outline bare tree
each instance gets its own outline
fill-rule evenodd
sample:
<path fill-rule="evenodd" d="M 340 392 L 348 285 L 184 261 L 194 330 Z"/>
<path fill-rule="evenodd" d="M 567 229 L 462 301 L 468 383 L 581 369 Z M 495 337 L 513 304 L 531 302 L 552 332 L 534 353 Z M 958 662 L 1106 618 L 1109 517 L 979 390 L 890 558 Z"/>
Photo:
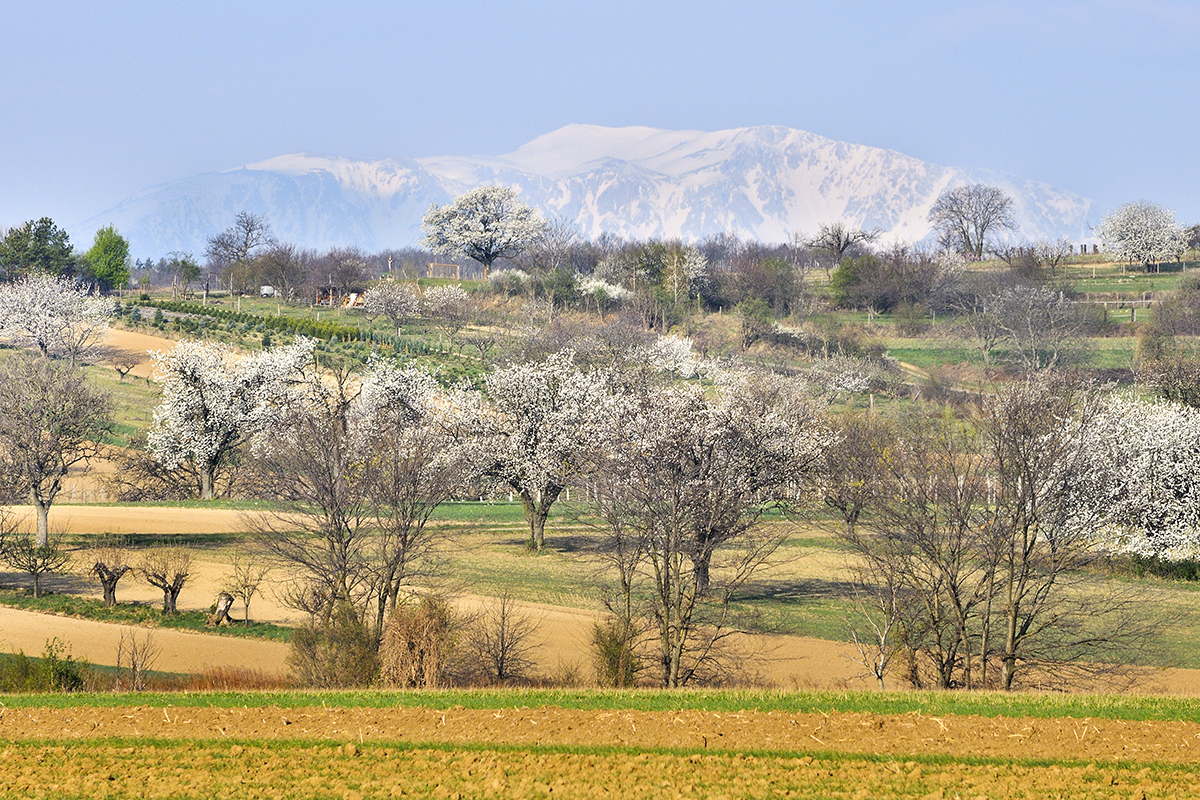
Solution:
<path fill-rule="evenodd" d="M 152 547 L 142 555 L 138 570 L 147 583 L 163 591 L 163 615 L 171 615 L 177 613 L 177 599 L 189 577 L 192 565 L 192 554 L 187 548 L 179 546 Z"/>
<path fill-rule="evenodd" d="M 96 576 L 102 587 L 104 607 L 110 608 L 116 605 L 116 589 L 120 580 L 133 569 L 128 548 L 121 540 L 110 539 L 99 544 L 92 552 L 94 562 L 91 570 Z"/>
<path fill-rule="evenodd" d="M 886 421 L 875 415 L 847 412 L 831 421 L 836 443 L 825 449 L 820 467 L 822 499 L 827 506 L 837 511 L 842 518 L 845 533 L 852 536 L 863 513 L 869 508 L 879 488 L 875 478 L 881 467 L 881 460 L 892 440 L 892 433 Z"/>
<path fill-rule="evenodd" d="M 275 241 L 254 261 L 254 271 L 260 281 L 274 289 L 277 297 L 281 297 L 287 305 L 292 302 L 307 279 L 307 272 L 310 256 L 293 244 Z"/>
<path fill-rule="evenodd" d="M 808 247 L 828 254 L 833 263 L 838 263 L 853 247 L 875 243 L 883 232 L 878 229 L 867 230 L 852 227 L 841 221 L 831 223 L 824 223 L 819 226 L 817 234 L 804 242 Z"/>
<path fill-rule="evenodd" d="M 987 244 L 988 235 L 1002 229 L 1016 230 L 1017 224 L 1013 212 L 1013 201 L 1001 188 L 983 184 L 967 184 L 943 191 L 932 206 L 928 216 L 939 236 L 939 241 L 945 247 L 981 260 Z"/>
<path fill-rule="evenodd" d="M 991 561 L 996 565 L 995 596 L 989 610 L 999 618 L 1000 636 L 996 648 L 1000 664 L 1000 687 L 1013 690 L 1022 672 L 1031 668 L 1048 674 L 1103 671 L 1115 645 L 1136 642 L 1148 629 L 1136 606 L 1140 598 L 1123 587 L 1107 592 L 1082 592 L 1089 580 L 1084 571 L 1095 559 L 1093 544 L 1108 523 L 1102 485 L 1092 477 L 1093 463 L 1088 452 L 1098 447 L 1095 419 L 1099 406 L 1095 391 L 1039 375 L 1004 388 L 986 403 L 981 423 L 995 470 L 995 533 Z"/>
<path fill-rule="evenodd" d="M 121 691 L 123 676 L 128 675 L 127 689 L 133 691 L 145 691 L 147 674 L 153 667 L 160 653 L 158 646 L 154 642 L 153 631 L 147 630 L 140 639 L 135 629 L 126 629 L 121 632 L 118 644 L 115 690 Z"/>
<path fill-rule="evenodd" d="M 1011 354 L 1025 369 L 1034 371 L 1053 368 L 1070 356 L 1072 350 L 1081 348 L 1085 345 L 1081 337 L 1086 321 L 1079 308 L 1068 300 L 1062 291 L 1056 292 L 1044 287 L 1030 286 L 1015 286 L 987 299 L 985 311 L 1011 347 Z"/>
<path fill-rule="evenodd" d="M 879 477 L 877 519 L 868 531 L 861 526 L 844 537 L 865 563 L 868 576 L 886 576 L 888 585 L 894 584 L 901 611 L 898 638 L 908 655 L 908 680 L 918 687 L 930 680 L 939 688 L 973 687 L 986 606 L 994 591 L 994 569 L 985 556 L 994 515 L 989 503 L 988 464 L 981 456 L 981 437 L 958 420 L 945 416 L 929 419 L 912 414 L 898 433 Z"/>
<path fill-rule="evenodd" d="M 0 363 L 0 406 L 4 411 L 0 416 L 0 467 L 17 495 L 24 495 L 35 508 L 37 517 L 37 547 L 46 547 L 49 543 L 48 513 L 68 472 L 79 465 L 85 465 L 97 454 L 106 435 L 111 430 L 110 401 L 107 396 L 89 387 L 83 373 L 72 367 L 30 354 L 12 353 Z"/>
<path fill-rule="evenodd" d="M 506 589 L 500 596 L 484 606 L 483 610 L 468 626 L 464 643 L 473 658 L 474 665 L 490 683 L 501 685 L 527 676 L 534 665 L 532 658 L 533 638 L 541 623 L 529 613 L 520 609 Z"/>
<path fill-rule="evenodd" d="M 252 260 L 273 246 L 275 241 L 271 233 L 269 224 L 264 216 L 242 211 L 237 214 L 232 226 L 207 240 L 205 254 L 209 261 L 210 269 L 228 278 L 231 292 L 245 287 L 250 274 Z"/>
<path fill-rule="evenodd" d="M 239 599 L 243 602 L 245 624 L 249 624 L 251 620 L 249 612 L 250 604 L 272 567 L 257 551 L 240 548 L 233 553 L 230 563 L 230 572 L 224 583 L 224 590 L 234 598 Z"/>

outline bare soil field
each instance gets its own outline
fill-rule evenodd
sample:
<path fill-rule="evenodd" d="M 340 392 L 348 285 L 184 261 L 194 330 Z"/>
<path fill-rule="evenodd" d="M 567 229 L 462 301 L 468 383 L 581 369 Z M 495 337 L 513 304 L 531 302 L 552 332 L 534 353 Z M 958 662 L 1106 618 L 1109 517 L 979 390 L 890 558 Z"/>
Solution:
<path fill-rule="evenodd" d="M 130 371 L 130 375 L 143 378 L 152 376 L 153 365 L 149 352 L 154 351 L 170 351 L 176 344 L 175 340 L 122 329 L 110 328 L 105 340 L 106 346 L 118 350 L 139 355 L 144 358 Z"/>
<path fill-rule="evenodd" d="M 15 796 L 35 798 L 84 797 L 345 797 L 643 798 L 648 797 L 1044 798 L 1182 798 L 1200 795 L 1200 726 L 1194 723 L 992 718 L 908 715 L 589 711 L 568 711 L 560 708 L 478 710 L 295 708 L 124 707 L 120 708 L 4 709 L 0 717 L 0 778 Z"/>

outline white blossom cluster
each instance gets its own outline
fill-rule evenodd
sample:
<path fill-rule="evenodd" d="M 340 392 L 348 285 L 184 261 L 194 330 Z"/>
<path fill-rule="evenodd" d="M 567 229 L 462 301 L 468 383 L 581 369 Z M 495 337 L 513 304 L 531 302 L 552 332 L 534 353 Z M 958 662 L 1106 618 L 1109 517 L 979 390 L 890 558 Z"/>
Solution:
<path fill-rule="evenodd" d="M 530 279 L 530 274 L 520 269 L 513 268 L 492 271 L 489 275 L 488 281 L 493 290 L 506 292 L 510 294 L 516 294 Z"/>
<path fill-rule="evenodd" d="M 383 281 L 368 289 L 363 298 L 363 307 L 366 312 L 373 315 L 381 315 L 398 324 L 400 320 L 418 315 L 421 310 L 421 299 L 412 286 L 406 283 L 391 281 Z"/>
<path fill-rule="evenodd" d="M 516 255 L 544 230 L 546 225 L 533 208 L 519 201 L 516 192 L 511 188 L 499 186 L 484 186 L 461 195 L 445 206 L 431 205 L 423 219 L 422 228 L 426 233 L 421 245 L 437 253 L 462 254 L 489 266 L 494 259 Z"/>
<path fill-rule="evenodd" d="M 494 371 L 485 380 L 490 407 L 481 421 L 486 448 L 492 452 L 493 472 L 512 487 L 525 486 L 544 492 L 553 487 L 565 487 L 568 476 L 581 466 L 584 451 L 595 440 L 598 411 L 606 401 L 606 382 L 598 372 L 580 370 L 574 362 L 575 354 L 569 349 L 552 354 L 543 362 L 518 364 Z"/>
<path fill-rule="evenodd" d="M 1106 546 L 1112 550 L 1173 559 L 1200 558 L 1200 410 L 1165 401 L 1142 401 L 1124 394 L 1107 398 L 1094 422 L 1098 440 L 1093 452 L 1095 478 L 1102 482 L 1100 497 L 1110 521 Z"/>
<path fill-rule="evenodd" d="M 671 334 L 660 337 L 648 347 L 638 349 L 633 358 L 643 360 L 653 368 L 659 371 L 673 374 L 685 379 L 695 378 L 710 371 L 712 365 L 705 362 L 693 349 L 692 341 L 686 338 Z"/>
<path fill-rule="evenodd" d="M 471 298 L 466 291 L 456 284 L 429 286 L 425 291 L 423 303 L 424 310 L 427 315 L 433 317 L 455 317 L 464 314 Z"/>
<path fill-rule="evenodd" d="M 1174 212 L 1159 205 L 1144 200 L 1127 204 L 1107 215 L 1096 229 L 1095 233 L 1109 251 L 1130 263 L 1147 264 L 1180 259 L 1187 248 L 1187 235 L 1176 222 Z"/>
<path fill-rule="evenodd" d="M 235 448 L 260 431 L 271 410 L 286 401 L 290 384 L 299 378 L 312 359 L 316 340 L 298 336 L 294 343 L 247 356 L 235 356 L 224 344 L 202 341 L 182 341 L 169 353 L 153 352 L 157 380 L 163 384 L 162 399 L 153 416 L 153 423 L 148 438 L 148 447 L 155 458 L 172 468 L 189 459 L 211 480 L 212 473 Z"/>
<path fill-rule="evenodd" d="M 39 273 L 26 276 L 12 283 L 0 286 L 0 338 L 14 346 L 36 348 L 46 356 L 69 358 L 74 362 L 89 355 L 102 341 L 108 329 L 107 321 L 115 310 L 115 300 L 89 293 L 68 278 Z"/>
<path fill-rule="evenodd" d="M 632 292 L 623 286 L 605 281 L 593 275 L 581 277 L 577 284 L 577 289 L 583 294 L 591 296 L 602 296 L 614 300 L 622 300 L 632 296 Z"/>

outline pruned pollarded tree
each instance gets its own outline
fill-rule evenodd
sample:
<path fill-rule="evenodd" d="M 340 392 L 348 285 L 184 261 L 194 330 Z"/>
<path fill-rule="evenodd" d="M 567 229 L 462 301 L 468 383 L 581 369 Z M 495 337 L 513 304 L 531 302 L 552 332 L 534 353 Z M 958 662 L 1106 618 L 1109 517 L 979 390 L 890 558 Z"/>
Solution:
<path fill-rule="evenodd" d="M 0 286 L 0 337 L 15 346 L 36 349 L 45 357 L 68 359 L 73 366 L 97 352 L 108 330 L 108 320 L 114 312 L 115 302 L 111 299 L 90 294 L 81 286 L 68 278 L 37 273 L 25 276 L 13 283 Z"/>
<path fill-rule="evenodd" d="M 1107 215 L 1096 229 L 1097 236 L 1109 251 L 1126 262 L 1143 266 L 1146 272 L 1157 271 L 1157 265 L 1164 261 L 1179 261 L 1188 247 L 1188 237 L 1183 228 L 1176 223 L 1174 211 L 1147 200 L 1124 205 Z"/>
<path fill-rule="evenodd" d="M 109 397 L 89 386 L 82 372 L 65 364 L 27 353 L 12 353 L 0 363 L 0 470 L 14 495 L 26 497 L 36 512 L 36 547 L 49 546 L 48 513 L 63 486 L 63 480 L 71 469 L 88 463 L 99 451 L 102 442 L 112 426 Z"/>
<path fill-rule="evenodd" d="M 139 563 L 138 570 L 146 582 L 163 592 L 163 615 L 176 615 L 178 598 L 190 575 L 192 566 L 192 553 L 184 546 L 161 546 L 149 549 L 142 556 Z"/>
<path fill-rule="evenodd" d="M 988 244 L 989 235 L 1003 229 L 1016 230 L 1017 224 L 1013 212 L 1013 200 L 999 187 L 978 183 L 963 185 L 943 191 L 932 206 L 928 216 L 939 236 L 939 240 L 943 247 L 980 260 Z"/>
<path fill-rule="evenodd" d="M 432 204 L 423 218 L 422 229 L 426 235 L 421 244 L 436 253 L 464 255 L 483 264 L 485 280 L 495 259 L 515 257 L 534 242 L 547 225 L 533 208 L 519 200 L 514 189 L 501 186 L 484 186 L 461 195 L 445 206 Z"/>
<path fill-rule="evenodd" d="M 597 421 L 596 410 L 604 396 L 604 383 L 599 373 L 583 371 L 576 366 L 574 352 L 564 349 L 541 361 L 521 363 L 492 372 L 485 380 L 490 404 L 480 407 L 477 418 L 485 463 L 484 474 L 515 493 L 523 503 L 530 534 L 529 547 L 541 551 L 545 542 L 545 526 L 550 510 L 587 462 L 595 444 L 593 427 Z"/>
<path fill-rule="evenodd" d="M 264 416 L 312 357 L 314 340 L 298 337 L 294 343 L 240 358 L 232 356 L 226 346 L 214 342 L 182 341 L 169 353 L 157 352 L 152 355 L 156 365 L 156 379 L 163 384 L 162 400 L 154 412 L 154 423 L 148 438 L 148 447 L 157 459 L 172 468 L 187 460 L 194 465 L 200 480 L 199 492 L 202 499 L 213 499 L 217 476 L 234 455 L 261 427 Z"/>
<path fill-rule="evenodd" d="M 116 588 L 121 579 L 135 568 L 131 562 L 129 548 L 121 540 L 109 538 L 98 544 L 92 551 L 93 565 L 90 571 L 95 574 L 102 587 L 103 602 L 106 609 L 116 605 Z"/>

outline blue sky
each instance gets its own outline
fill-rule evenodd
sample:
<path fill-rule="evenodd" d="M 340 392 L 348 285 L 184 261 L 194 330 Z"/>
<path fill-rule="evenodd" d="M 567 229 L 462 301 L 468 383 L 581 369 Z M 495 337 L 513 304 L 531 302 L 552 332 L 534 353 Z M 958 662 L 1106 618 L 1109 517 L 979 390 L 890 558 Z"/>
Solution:
<path fill-rule="evenodd" d="M 364 159 L 503 153 L 569 122 L 707 130 L 777 123 L 834 138 L 895 150 L 939 164 L 1004 171 L 1076 191 L 1108 208 L 1143 197 L 1175 208 L 1181 222 L 1200 222 L 1200 0 L 1112 0 L 1108 2 L 611 2 L 454 2 L 428 3 L 202 2 L 16 3 L 5 2 L 0 45 L 0 227 L 47 214 L 68 227 L 149 186 L 299 150 Z"/>

